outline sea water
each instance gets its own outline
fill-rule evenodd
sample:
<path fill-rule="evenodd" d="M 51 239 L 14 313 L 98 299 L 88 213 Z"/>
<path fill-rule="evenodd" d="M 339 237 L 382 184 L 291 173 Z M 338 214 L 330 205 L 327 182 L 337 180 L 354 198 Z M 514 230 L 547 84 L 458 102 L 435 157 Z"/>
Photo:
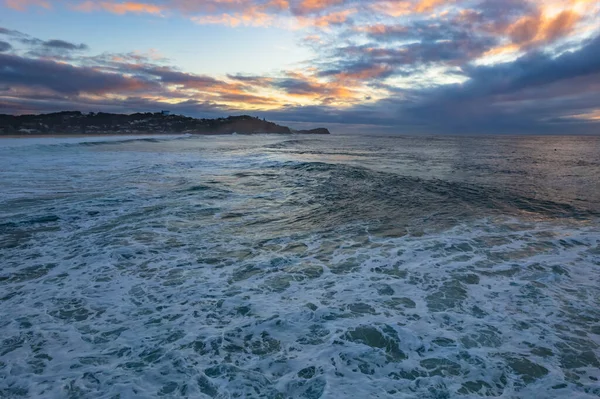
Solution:
<path fill-rule="evenodd" d="M 136 138 L 0 139 L 0 397 L 71 398 L 211 397 L 216 398 L 592 398 L 600 396 L 600 138 L 588 137 L 513 137 L 239 136 Z"/>

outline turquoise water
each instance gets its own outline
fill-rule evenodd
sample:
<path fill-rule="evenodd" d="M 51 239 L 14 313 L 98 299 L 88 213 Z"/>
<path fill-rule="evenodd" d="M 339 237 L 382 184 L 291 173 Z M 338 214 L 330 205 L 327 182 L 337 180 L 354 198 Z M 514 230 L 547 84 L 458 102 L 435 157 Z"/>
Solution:
<path fill-rule="evenodd" d="M 600 396 L 600 139 L 589 137 L 375 137 L 335 136 L 254 136 L 38 139 L 2 139 L 0 145 L 0 397 L 79 398 L 195 397 L 328 398 L 365 397 L 392 398 L 564 398 L 592 398 Z"/>

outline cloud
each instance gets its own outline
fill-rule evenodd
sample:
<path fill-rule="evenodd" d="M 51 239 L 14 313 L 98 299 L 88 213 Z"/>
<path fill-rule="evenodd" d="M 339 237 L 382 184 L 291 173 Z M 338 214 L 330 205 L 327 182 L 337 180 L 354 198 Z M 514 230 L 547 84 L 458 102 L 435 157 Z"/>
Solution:
<path fill-rule="evenodd" d="M 451 0 L 420 0 L 416 5 L 414 8 L 416 12 L 417 12 L 421 13 L 431 11 L 443 5 L 448 5 L 454 2 Z"/>
<path fill-rule="evenodd" d="M 274 19 L 273 16 L 261 11 L 257 8 L 250 8 L 241 13 L 237 13 L 231 14 L 225 13 L 218 15 L 209 15 L 195 16 L 190 19 L 199 24 L 210 24 L 225 25 L 233 27 L 241 26 L 267 26 L 271 25 Z"/>
<path fill-rule="evenodd" d="M 12 47 L 10 43 L 4 41 L 0 41 L 0 52 L 4 52 L 8 51 L 12 49 Z"/>
<path fill-rule="evenodd" d="M 128 13 L 141 14 L 146 14 L 159 15 L 163 12 L 164 8 L 159 5 L 135 2 L 124 2 L 120 3 L 97 1 L 88 0 L 79 4 L 74 5 L 72 9 L 85 12 L 89 12 L 101 10 L 120 15 L 123 15 Z"/>
<path fill-rule="evenodd" d="M 157 88 L 156 84 L 141 79 L 115 74 L 100 72 L 92 68 L 78 67 L 48 60 L 32 59 L 14 55 L 0 54 L 0 83 L 12 86 L 41 87 L 66 95 L 83 94 L 104 94 L 114 92 L 118 93 L 151 90 Z"/>
<path fill-rule="evenodd" d="M 23 10 L 38 5 L 53 11 L 66 7 L 79 12 L 102 12 L 114 14 L 113 18 L 133 18 L 137 15 L 187 19 L 199 24 L 218 24 L 234 28 L 249 27 L 273 27 L 298 30 L 299 44 L 310 47 L 312 58 L 285 70 L 269 72 L 263 75 L 233 74 L 222 76 L 182 71 L 157 52 L 106 53 L 92 56 L 86 44 L 65 40 L 41 40 L 13 30 L 0 28 L 0 87 L 10 88 L 0 93 L 0 102 L 10 108 L 19 104 L 28 109 L 63 109 L 68 106 L 107 109 L 142 110 L 146 107 L 169 107 L 197 116 L 206 113 L 260 112 L 274 119 L 292 121 L 380 125 L 384 129 L 436 132 L 511 132 L 560 130 L 567 126 L 581 133 L 597 125 L 600 106 L 599 33 L 600 6 L 589 0 L 254 0 L 182 0 L 98 1 L 9 1 L 12 8 Z"/>
<path fill-rule="evenodd" d="M 302 107 L 286 107 L 266 113 L 269 117 L 284 120 L 319 123 L 350 124 L 370 124 L 369 129 L 373 129 L 373 123 L 378 124 L 381 131 L 395 132 L 460 133 L 480 134 L 485 133 L 538 133 L 584 134 L 600 131 L 600 36 L 584 42 L 579 49 L 566 52 L 557 56 L 539 51 L 525 55 L 513 61 L 492 65 L 472 66 L 464 69 L 468 79 L 462 84 L 439 85 L 412 89 L 397 89 L 395 94 L 372 104 L 360 104 L 347 108 L 322 106 Z M 298 90 L 313 90 L 309 86 L 286 83 Z"/>
<path fill-rule="evenodd" d="M 331 8 L 333 6 L 343 3 L 343 0 L 303 0 L 294 7 L 295 12 L 302 15 Z"/>
<path fill-rule="evenodd" d="M 87 50 L 88 46 L 84 44 L 77 44 L 62 40 L 52 40 L 44 41 L 39 39 L 33 38 L 25 38 L 20 40 L 21 42 L 29 45 L 34 46 L 48 50 L 65 51 L 65 52 L 72 51 L 78 51 Z"/>
<path fill-rule="evenodd" d="M 27 35 L 21 32 L 15 30 L 11 30 L 6 28 L 0 27 L 0 33 L 1 35 L 5 35 L 10 37 L 19 38 L 27 37 Z"/>
<path fill-rule="evenodd" d="M 488 66 L 480 66 L 467 69 L 467 73 L 470 78 L 469 82 L 460 88 L 460 97 L 467 98 L 474 96 L 498 94 L 516 92 L 532 88 L 542 88 L 553 83 L 586 76 L 600 77 L 600 36 L 586 42 L 582 48 L 576 51 L 569 51 L 556 57 L 543 52 L 537 52 L 526 55 L 512 62 Z"/>
<path fill-rule="evenodd" d="M 16 102 L 13 97 L 2 98 L 0 95 L 0 113 L 21 114 L 25 114 L 51 112 L 55 112 L 67 110 L 79 110 L 85 112 L 101 112 L 124 113 L 147 112 L 156 112 L 166 108 L 177 114 L 196 115 L 201 115 L 205 117 L 218 117 L 231 110 L 219 107 L 209 102 L 190 100 L 176 104 L 172 104 L 155 100 L 137 97 L 130 97 L 119 99 L 112 99 L 108 100 L 101 98 L 59 98 L 55 99 L 41 100 L 34 98 L 27 98 Z"/>
<path fill-rule="evenodd" d="M 339 25 L 344 23 L 348 21 L 350 16 L 356 13 L 357 9 L 354 8 L 350 9 L 334 12 L 313 18 L 309 23 L 310 25 L 321 28 L 327 27 L 333 25 Z M 301 19 L 300 22 L 302 24 L 305 19 Z"/>
<path fill-rule="evenodd" d="M 58 55 L 70 52 L 80 51 L 84 51 L 89 49 L 87 45 L 82 43 L 78 44 L 63 40 L 55 39 L 47 40 L 45 41 L 28 35 L 19 31 L 0 27 L 0 35 L 5 35 L 8 39 L 30 47 L 32 52 L 36 54 L 51 55 Z"/>
<path fill-rule="evenodd" d="M 4 0 L 5 5 L 10 8 L 20 11 L 24 11 L 31 6 L 36 6 L 41 7 L 47 9 L 51 8 L 51 0 Z"/>
<path fill-rule="evenodd" d="M 428 126 L 435 131 L 443 130 L 457 132 L 541 132 L 564 128 L 564 120 L 583 108 L 600 107 L 600 37 L 588 41 L 580 50 L 567 52 L 556 57 L 540 52 L 529 54 L 514 61 L 490 66 L 475 66 L 466 70 L 469 80 L 462 84 L 447 85 L 410 93 L 417 99 L 409 103 L 395 103 L 401 119 L 404 118 L 413 123 L 419 122 Z"/>
<path fill-rule="evenodd" d="M 252 75 L 242 75 L 238 74 L 236 75 L 226 75 L 230 80 L 241 81 L 239 82 L 249 83 L 255 85 L 270 85 L 274 79 L 267 77 Z"/>
<path fill-rule="evenodd" d="M 84 44 L 76 44 L 62 40 L 50 40 L 41 43 L 42 47 L 50 48 L 73 51 L 80 50 L 87 50 L 88 46 Z"/>
<path fill-rule="evenodd" d="M 535 43 L 552 41 L 564 36 L 572 31 L 582 16 L 570 10 L 565 10 L 554 16 L 549 16 L 541 14 L 526 16 L 520 19 L 508 27 L 508 34 L 513 44 L 524 45 Z"/>
<path fill-rule="evenodd" d="M 62 40 L 54 39 L 45 41 L 37 38 L 33 38 L 25 35 L 19 39 L 19 42 L 28 46 L 29 48 L 27 55 L 31 57 L 36 57 L 65 60 L 73 57 L 74 54 L 80 52 L 90 49 L 87 45 L 82 43 L 78 44 Z"/>

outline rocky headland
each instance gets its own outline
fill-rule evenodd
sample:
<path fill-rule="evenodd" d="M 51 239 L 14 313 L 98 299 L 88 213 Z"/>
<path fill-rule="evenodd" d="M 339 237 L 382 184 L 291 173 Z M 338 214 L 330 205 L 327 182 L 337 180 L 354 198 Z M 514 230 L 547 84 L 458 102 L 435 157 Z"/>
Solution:
<path fill-rule="evenodd" d="M 318 128 L 310 130 L 293 130 L 288 127 L 247 115 L 213 119 L 201 119 L 177 115 L 171 115 L 165 112 L 149 113 L 121 114 L 103 113 L 84 113 L 77 111 L 66 111 L 62 112 L 34 115 L 12 115 L 0 114 L 0 135 L 88 135 L 100 135 L 109 134 L 119 135 L 142 134 L 198 134 L 202 135 L 225 134 L 330 134 L 327 128 Z"/>

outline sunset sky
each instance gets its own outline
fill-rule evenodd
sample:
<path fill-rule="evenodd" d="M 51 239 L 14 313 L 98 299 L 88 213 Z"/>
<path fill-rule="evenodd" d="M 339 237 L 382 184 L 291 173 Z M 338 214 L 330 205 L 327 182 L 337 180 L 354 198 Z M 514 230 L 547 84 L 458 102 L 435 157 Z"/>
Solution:
<path fill-rule="evenodd" d="M 0 0 L 0 113 L 20 114 L 71 110 L 117 112 L 153 112 L 164 109 L 190 116 L 205 117 L 250 114 L 296 126 L 321 125 L 340 131 L 419 133 L 600 133 L 600 0 L 261 0 L 141 0 L 132 2 L 77 0 Z"/>

